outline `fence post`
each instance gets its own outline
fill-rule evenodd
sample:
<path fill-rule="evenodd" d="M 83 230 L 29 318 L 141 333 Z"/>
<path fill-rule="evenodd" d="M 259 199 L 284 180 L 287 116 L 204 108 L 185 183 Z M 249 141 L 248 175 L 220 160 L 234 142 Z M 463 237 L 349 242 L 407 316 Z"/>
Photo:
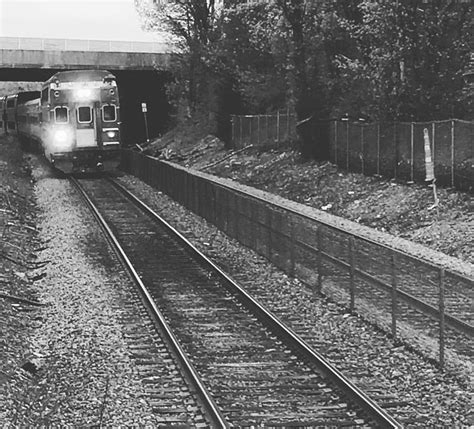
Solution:
<path fill-rule="evenodd" d="M 258 115 L 257 120 L 257 145 L 260 145 L 260 115 Z"/>
<path fill-rule="evenodd" d="M 335 126 L 335 131 L 334 148 L 335 163 L 337 166 L 338 161 L 337 152 L 337 147 L 338 137 L 337 133 L 338 129 L 338 123 L 337 118 L 334 122 Z"/>
<path fill-rule="evenodd" d="M 269 117 L 268 113 L 266 116 L 265 114 L 266 122 L 266 141 L 268 142 L 269 137 L 268 130 L 268 115 Z"/>
<path fill-rule="evenodd" d="M 455 122 L 453 119 L 451 122 L 451 187 L 454 187 L 454 152 L 455 154 L 454 147 L 455 127 Z"/>
<path fill-rule="evenodd" d="M 349 119 L 346 124 L 346 169 L 349 170 Z"/>
<path fill-rule="evenodd" d="M 410 178 L 411 182 L 414 182 L 414 124 L 415 123 L 411 122 L 411 133 L 410 152 L 410 166 L 411 164 L 410 171 Z"/>
<path fill-rule="evenodd" d="M 249 143 L 251 146 L 252 142 L 252 122 L 253 116 L 249 116 Z"/>
<path fill-rule="evenodd" d="M 349 238 L 349 249 L 350 271 L 350 311 L 354 313 L 355 303 L 355 274 L 354 251 L 354 237 L 351 235 Z"/>
<path fill-rule="evenodd" d="M 287 141 L 289 141 L 289 137 L 290 123 L 290 114 L 289 107 L 287 107 L 287 128 L 286 132 L 287 136 L 285 137 L 287 137 Z"/>
<path fill-rule="evenodd" d="M 242 115 L 240 115 L 240 141 L 242 149 L 244 147 L 243 142 L 243 130 L 242 119 Z"/>
<path fill-rule="evenodd" d="M 364 127 L 362 123 L 361 128 L 361 166 L 362 174 L 364 174 L 364 136 Z"/>
<path fill-rule="evenodd" d="M 231 124 L 231 140 L 234 148 L 235 150 L 235 115 L 232 115 Z"/>
<path fill-rule="evenodd" d="M 392 282 L 391 301 L 392 299 L 391 305 L 392 321 L 391 326 L 391 330 L 393 338 L 396 339 L 397 335 L 397 270 L 396 255 L 392 250 L 391 257 L 391 274 Z"/>
<path fill-rule="evenodd" d="M 377 175 L 380 175 L 380 123 L 377 123 Z"/>
<path fill-rule="evenodd" d="M 439 274 L 439 311 L 440 315 L 439 326 L 439 361 L 441 368 L 444 368 L 445 360 L 444 352 L 445 346 L 445 300 L 444 291 L 445 269 L 441 267 Z"/>
<path fill-rule="evenodd" d="M 433 169 L 435 165 L 435 122 L 433 122 L 432 125 L 432 155 Z"/>
<path fill-rule="evenodd" d="M 277 129 L 277 143 L 279 143 L 280 139 L 280 113 L 278 108 L 277 113 L 277 125 L 276 123 Z"/>

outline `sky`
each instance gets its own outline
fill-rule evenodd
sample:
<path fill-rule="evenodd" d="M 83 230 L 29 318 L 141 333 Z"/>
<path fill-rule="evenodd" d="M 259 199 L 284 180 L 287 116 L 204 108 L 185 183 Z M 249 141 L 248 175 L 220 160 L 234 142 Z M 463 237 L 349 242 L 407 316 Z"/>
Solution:
<path fill-rule="evenodd" d="M 47 38 L 101 40 L 137 41 L 141 42 L 162 41 L 159 37 L 141 29 L 140 19 L 135 9 L 133 0 L 0 0 L 0 37 L 24 37 Z"/>

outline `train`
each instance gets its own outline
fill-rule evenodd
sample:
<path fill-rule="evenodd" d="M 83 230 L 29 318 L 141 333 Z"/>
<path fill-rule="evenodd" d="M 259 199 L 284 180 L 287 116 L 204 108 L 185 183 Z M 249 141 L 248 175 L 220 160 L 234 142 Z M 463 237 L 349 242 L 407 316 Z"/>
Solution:
<path fill-rule="evenodd" d="M 118 88 L 115 76 L 107 70 L 71 70 L 57 73 L 41 85 L 41 91 L 27 91 L 0 97 L 0 109 L 1 117 L 0 127 L 1 133 L 16 136 L 23 147 L 40 150 L 51 165 L 66 174 L 92 172 L 112 172 L 118 168 L 120 161 L 121 138 L 120 127 L 120 108 Z"/>

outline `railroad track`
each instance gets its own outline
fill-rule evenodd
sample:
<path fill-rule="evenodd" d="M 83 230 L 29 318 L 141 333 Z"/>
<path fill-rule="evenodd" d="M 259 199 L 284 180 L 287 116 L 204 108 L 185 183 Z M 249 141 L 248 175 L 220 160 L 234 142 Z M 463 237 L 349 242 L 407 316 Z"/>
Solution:
<path fill-rule="evenodd" d="M 348 380 L 287 327 L 280 322 L 216 266 L 195 249 L 182 237 L 115 182 L 103 179 L 73 181 L 86 199 L 133 276 L 162 335 L 166 337 L 193 391 L 197 393 L 197 400 L 206 415 L 209 427 L 251 427 L 259 425 L 284 427 L 355 426 L 400 427 L 399 423 Z"/>

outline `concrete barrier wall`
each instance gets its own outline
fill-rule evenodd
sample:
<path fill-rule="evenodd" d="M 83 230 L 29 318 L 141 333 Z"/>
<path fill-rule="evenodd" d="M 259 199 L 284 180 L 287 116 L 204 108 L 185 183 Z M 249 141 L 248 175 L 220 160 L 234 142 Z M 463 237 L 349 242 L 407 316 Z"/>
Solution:
<path fill-rule="evenodd" d="M 266 257 L 288 272 L 297 271 L 301 267 L 315 269 L 315 260 L 321 247 L 329 258 L 337 258 L 342 266 L 350 264 L 349 243 L 351 237 L 358 243 L 357 248 L 367 256 L 370 252 L 377 256 L 383 253 L 397 252 L 416 261 L 416 265 L 431 265 L 434 270 L 443 267 L 447 270 L 472 278 L 474 274 L 474 266 L 416 244 L 392 236 L 304 205 L 229 180 L 192 170 L 126 149 L 123 153 L 122 166 L 124 170 L 138 177 L 148 184 L 161 190 L 181 204 L 217 226 L 223 231 Z M 376 264 L 383 271 L 391 275 L 392 271 L 390 264 L 381 261 Z M 311 268 L 308 265 L 307 256 L 310 252 L 312 256 Z M 467 289 L 473 290 L 472 282 Z M 357 255 L 361 258 L 365 255 Z M 302 272 L 306 276 L 304 268 Z"/>
<path fill-rule="evenodd" d="M 424 318 L 437 320 L 439 331 L 432 339 L 436 345 L 439 338 L 439 353 L 430 356 L 444 364 L 445 340 L 455 344 L 474 344 L 474 328 L 470 319 L 450 323 L 456 331 L 446 331 L 443 320 L 450 314 L 456 314 L 460 304 L 459 296 L 472 306 L 474 295 L 474 266 L 416 244 L 253 188 L 156 159 L 130 150 L 123 151 L 122 168 L 152 186 L 162 191 L 182 205 L 215 225 L 222 231 L 266 258 L 289 275 L 296 277 L 314 289 L 323 292 L 341 304 L 366 316 L 395 336 L 399 335 L 400 326 L 407 326 L 414 309 Z M 428 308 L 405 294 L 428 302 Z M 372 319 L 375 312 L 380 319 Z"/>

